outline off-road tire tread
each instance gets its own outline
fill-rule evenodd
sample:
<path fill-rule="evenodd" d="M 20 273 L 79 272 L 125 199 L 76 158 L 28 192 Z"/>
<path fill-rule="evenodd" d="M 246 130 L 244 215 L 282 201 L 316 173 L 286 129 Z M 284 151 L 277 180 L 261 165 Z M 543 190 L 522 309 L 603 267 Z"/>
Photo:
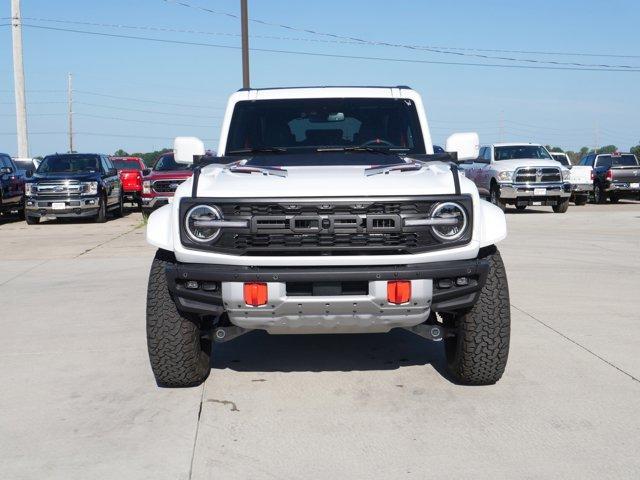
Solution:
<path fill-rule="evenodd" d="M 175 262 L 172 253 L 162 250 L 158 250 L 152 264 L 149 279 L 147 298 L 147 340 L 148 350 L 151 366 L 158 385 L 165 387 L 187 387 L 199 385 L 208 377 L 210 370 L 210 352 L 202 350 L 199 326 L 194 320 L 179 312 L 168 289 L 165 272 L 166 264 Z"/>
<path fill-rule="evenodd" d="M 453 378 L 461 384 L 472 385 L 487 385 L 496 383 L 503 375 L 507 363 L 510 339 L 510 307 L 508 286 L 505 268 L 498 250 L 493 246 L 482 250 L 480 255 L 489 261 L 490 266 L 486 281 L 482 289 L 477 302 L 474 306 L 456 317 L 457 336 L 447 340 L 448 344 L 446 349 L 449 371 Z"/>

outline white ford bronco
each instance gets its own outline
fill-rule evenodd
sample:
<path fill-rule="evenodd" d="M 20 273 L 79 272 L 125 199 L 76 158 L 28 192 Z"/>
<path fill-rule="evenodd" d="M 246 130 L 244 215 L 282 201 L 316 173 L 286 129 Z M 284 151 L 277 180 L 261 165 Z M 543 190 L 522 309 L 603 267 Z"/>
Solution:
<path fill-rule="evenodd" d="M 158 249 L 150 271 L 147 302 L 147 331 L 149 359 L 158 385 L 178 387 L 200 384 L 209 375 L 212 346 L 255 329 L 274 334 L 380 333 L 401 327 L 430 340 L 442 341 L 452 380 L 465 384 L 492 384 L 499 380 L 506 366 L 510 334 L 510 308 L 506 272 L 495 244 L 506 237 L 505 215 L 499 208 L 481 199 L 474 184 L 458 172 L 457 161 L 477 157 L 479 140 L 476 133 L 453 134 L 447 141 L 445 154 L 435 154 L 421 97 L 408 87 L 322 87 L 306 88 L 243 90 L 231 95 L 223 122 L 217 157 L 206 157 L 203 142 L 190 136 L 175 138 L 175 161 L 194 163 L 194 175 L 177 188 L 174 201 L 151 214 L 147 227 L 147 241 Z"/>
<path fill-rule="evenodd" d="M 513 205 L 519 210 L 524 210 L 527 206 L 536 204 L 551 206 L 556 213 L 565 213 L 568 209 L 571 193 L 570 170 L 554 160 L 544 146 L 531 143 L 501 143 L 480 147 L 479 157 L 462 165 L 466 176 L 474 182 L 482 195 L 488 197 L 493 204 L 504 210 L 507 205 Z"/>

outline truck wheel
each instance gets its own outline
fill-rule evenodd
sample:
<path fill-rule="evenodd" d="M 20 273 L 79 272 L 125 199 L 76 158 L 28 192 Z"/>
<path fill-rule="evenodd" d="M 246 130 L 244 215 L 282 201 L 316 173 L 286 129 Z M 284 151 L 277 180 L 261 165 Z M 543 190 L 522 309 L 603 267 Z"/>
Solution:
<path fill-rule="evenodd" d="M 574 202 L 576 206 L 584 206 L 587 202 L 588 197 L 585 195 L 575 196 Z"/>
<path fill-rule="evenodd" d="M 445 350 L 449 372 L 457 382 L 469 385 L 487 385 L 496 383 L 504 373 L 508 356 L 510 337 L 510 308 L 508 287 L 505 269 L 500 254 L 494 245 L 481 251 L 481 257 L 489 261 L 489 270 L 486 281 L 474 306 L 469 309 L 454 316 L 450 320 L 457 332 L 456 336 L 445 340 Z"/>
<path fill-rule="evenodd" d="M 497 184 L 493 183 L 491 186 L 490 191 L 490 202 L 497 206 L 503 211 L 505 211 L 506 205 L 501 199 L 500 201 L 500 193 L 499 188 Z"/>
<path fill-rule="evenodd" d="M 555 214 L 556 213 L 566 213 L 569 207 L 569 199 L 562 201 L 556 205 L 555 204 L 552 208 Z"/>
<path fill-rule="evenodd" d="M 97 223 L 105 223 L 107 220 L 106 203 L 106 199 L 102 198 L 100 198 L 98 207 L 98 211 L 95 217 L 94 216 L 94 221 Z"/>
<path fill-rule="evenodd" d="M 176 261 L 170 252 L 158 250 L 151 267 L 148 286 L 146 319 L 148 351 L 151 365 L 157 384 L 166 387 L 186 387 L 198 385 L 206 379 L 210 371 L 209 363 L 211 347 L 210 342 L 201 339 L 199 324 L 196 318 L 190 318 L 178 310 L 168 289 L 165 271 L 166 266 Z"/>
<path fill-rule="evenodd" d="M 614 193 L 611 193 L 609 197 L 611 203 L 618 203 L 620 199 L 620 197 Z"/>
<path fill-rule="evenodd" d="M 606 194 L 604 190 L 600 184 L 596 184 L 594 187 L 594 202 L 597 204 L 604 204 L 606 201 Z"/>
<path fill-rule="evenodd" d="M 39 223 L 39 217 L 31 216 L 25 214 L 25 220 L 28 226 L 29 225 L 35 225 Z"/>
<path fill-rule="evenodd" d="M 114 216 L 115 214 L 116 218 L 120 218 L 124 216 L 124 204 L 123 195 L 121 194 L 119 198 L 119 202 L 118 205 L 114 211 Z"/>

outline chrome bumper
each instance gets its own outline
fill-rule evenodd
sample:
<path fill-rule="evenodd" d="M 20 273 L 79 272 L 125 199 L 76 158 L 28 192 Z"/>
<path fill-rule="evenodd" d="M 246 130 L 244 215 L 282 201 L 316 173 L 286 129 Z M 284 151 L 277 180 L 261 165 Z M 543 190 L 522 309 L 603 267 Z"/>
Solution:
<path fill-rule="evenodd" d="M 611 183 L 607 189 L 605 190 L 610 191 L 620 191 L 632 193 L 636 192 L 640 192 L 640 186 L 638 187 L 633 187 L 632 188 L 631 183 L 624 182 L 621 182 L 617 183 Z"/>
<path fill-rule="evenodd" d="M 43 217 L 48 216 L 89 216 L 97 213 L 100 198 L 97 196 L 85 196 L 81 197 L 67 197 L 57 198 L 27 197 L 25 204 L 25 209 L 30 216 L 39 216 Z M 53 208 L 53 204 L 59 204 L 64 203 L 66 207 L 63 209 Z"/>
<path fill-rule="evenodd" d="M 573 192 L 583 192 L 587 193 L 593 191 L 593 186 L 592 182 L 587 184 L 571 184 L 572 193 Z"/>
<path fill-rule="evenodd" d="M 568 183 L 550 183 L 528 184 L 518 184 L 502 183 L 500 186 L 500 198 L 504 200 L 514 200 L 524 198 L 534 201 L 538 198 L 543 199 L 550 197 L 555 197 L 568 198 L 571 194 L 571 185 Z M 536 189 L 545 189 L 545 193 L 541 195 L 536 195 Z"/>
<path fill-rule="evenodd" d="M 173 200 L 173 196 L 157 196 L 153 197 L 142 197 L 142 204 L 143 208 L 147 208 L 151 209 L 160 207 L 169 203 Z"/>
<path fill-rule="evenodd" d="M 412 327 L 425 321 L 429 315 L 433 294 L 433 283 L 431 279 L 411 280 L 411 303 L 399 305 L 389 303 L 387 299 L 387 281 L 369 281 L 369 295 L 311 296 L 287 296 L 286 283 L 278 282 L 268 282 L 268 304 L 258 307 L 245 305 L 242 282 L 222 282 L 222 300 L 231 323 L 245 329 L 262 329 L 274 334 L 368 333 L 386 332 L 395 327 Z"/>

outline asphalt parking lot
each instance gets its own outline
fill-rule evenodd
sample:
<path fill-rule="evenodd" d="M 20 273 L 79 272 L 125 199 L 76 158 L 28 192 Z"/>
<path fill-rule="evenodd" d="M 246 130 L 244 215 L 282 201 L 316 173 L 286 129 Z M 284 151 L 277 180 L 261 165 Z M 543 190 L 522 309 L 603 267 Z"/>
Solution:
<path fill-rule="evenodd" d="M 507 267 L 512 303 L 512 344 L 506 374 L 498 384 L 488 387 L 459 387 L 444 377 L 442 346 L 401 331 L 383 335 L 276 337 L 254 332 L 219 347 L 214 354 L 211 376 L 202 387 L 175 390 L 157 389 L 148 365 L 145 335 L 145 295 L 148 270 L 154 251 L 144 240 L 144 227 L 138 212 L 104 224 L 48 222 L 35 226 L 4 220 L 0 223 L 0 326 L 0 381 L 0 476 L 4 478 L 234 479 L 549 478 L 640 478 L 640 326 L 638 311 L 640 288 L 640 202 L 623 202 L 617 205 L 571 207 L 566 215 L 554 214 L 546 207 L 508 214 L 509 237 L 500 247 Z"/>

